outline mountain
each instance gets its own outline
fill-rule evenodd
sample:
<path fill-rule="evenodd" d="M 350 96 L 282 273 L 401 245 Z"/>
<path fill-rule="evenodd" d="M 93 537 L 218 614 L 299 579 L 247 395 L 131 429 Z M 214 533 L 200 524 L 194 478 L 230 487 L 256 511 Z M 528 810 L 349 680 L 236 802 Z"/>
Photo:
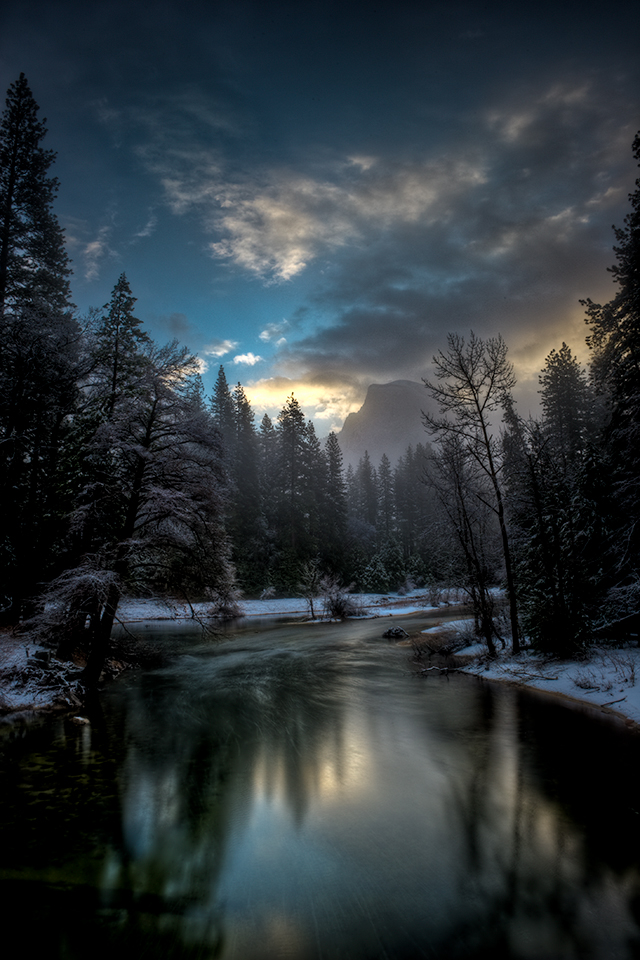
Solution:
<path fill-rule="evenodd" d="M 407 380 L 398 380 L 383 384 L 370 384 L 364 403 L 358 412 L 348 414 L 341 431 L 337 434 L 346 467 L 349 463 L 355 467 L 367 450 L 374 466 L 378 465 L 382 454 L 386 453 L 393 467 L 409 446 L 427 442 L 427 436 L 422 421 L 422 411 L 430 408 L 429 398 L 423 384 Z"/>

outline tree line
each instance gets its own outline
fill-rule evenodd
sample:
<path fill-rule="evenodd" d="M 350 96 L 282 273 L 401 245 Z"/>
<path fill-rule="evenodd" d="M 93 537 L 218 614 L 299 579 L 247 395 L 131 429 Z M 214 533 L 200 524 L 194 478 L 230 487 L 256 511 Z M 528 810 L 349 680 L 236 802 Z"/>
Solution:
<path fill-rule="evenodd" d="M 327 574 L 364 591 L 384 592 L 426 580 L 429 561 L 426 532 L 432 497 L 420 482 L 425 455 L 425 446 L 409 447 L 394 468 L 384 454 L 376 467 L 366 452 L 357 466 L 345 469 L 338 439 L 333 431 L 321 444 L 312 421 L 307 419 L 294 395 L 289 396 L 274 423 L 266 413 L 258 426 L 242 384 L 229 387 L 224 367 L 220 366 L 211 401 L 211 411 L 221 435 L 227 482 L 226 526 L 231 540 L 234 565 L 242 588 L 252 594 L 270 590 L 291 593 L 297 589 L 303 570 L 313 561 Z"/>
<path fill-rule="evenodd" d="M 598 634 L 621 635 L 640 632 L 634 618 L 640 607 L 640 178 L 622 228 L 615 228 L 615 263 L 610 270 L 618 290 L 605 305 L 584 300 L 591 363 L 585 372 L 566 343 L 550 353 L 540 377 L 541 416 L 521 417 L 512 396 L 515 380 L 502 337 L 483 339 L 449 334 L 446 347 L 433 358 L 435 377 L 424 385 L 439 406 L 439 415 L 424 417 L 432 441 L 426 467 L 426 479 L 448 521 L 476 617 L 477 631 L 492 652 L 507 633 L 516 652 L 523 634 L 540 650 L 572 653 Z M 509 612 L 503 629 L 495 616 L 495 581 L 505 585 Z M 640 164 L 640 136 L 633 141 L 633 155 Z"/>
<path fill-rule="evenodd" d="M 212 397 L 205 397 L 197 358 L 176 342 L 159 346 L 143 331 L 127 276 L 121 273 L 105 306 L 80 318 L 71 301 L 70 264 L 53 207 L 59 182 L 49 173 L 55 155 L 41 146 L 47 130 L 23 74 L 9 89 L 0 125 L 0 493 L 0 618 L 9 625 L 35 614 L 41 635 L 53 637 L 63 653 L 82 643 L 88 650 L 86 681 L 98 679 L 122 592 L 170 594 L 210 600 L 212 612 L 232 613 L 240 589 L 249 595 L 306 590 L 317 574 L 364 591 L 390 591 L 424 584 L 460 586 L 472 602 L 478 632 L 492 650 L 508 634 L 515 650 L 523 634 L 545 649 L 572 649 L 586 640 L 601 617 L 638 610 L 639 499 L 637 482 L 639 405 L 638 190 L 631 195 L 632 211 L 616 234 L 615 297 L 605 306 L 585 301 L 592 361 L 587 374 L 565 344 L 550 353 L 540 379 L 542 413 L 538 419 L 520 417 L 512 397 L 515 381 L 503 339 L 452 336 L 434 359 L 434 379 L 425 383 L 441 413 L 425 418 L 425 444 L 407 450 L 394 466 L 385 455 L 374 465 L 368 455 L 345 471 L 337 437 L 333 433 L 322 443 L 292 393 L 274 422 L 265 415 L 259 425 L 241 383 L 231 388 L 220 366 Z M 496 586 L 505 585 L 509 613 L 496 617 Z M 633 155 L 640 160 L 638 136 Z"/>

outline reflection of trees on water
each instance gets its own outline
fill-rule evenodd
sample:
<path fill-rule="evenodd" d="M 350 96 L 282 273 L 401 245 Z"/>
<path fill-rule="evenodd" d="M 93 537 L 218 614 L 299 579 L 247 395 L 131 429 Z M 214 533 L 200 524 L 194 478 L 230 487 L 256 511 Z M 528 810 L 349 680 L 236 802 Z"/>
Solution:
<path fill-rule="evenodd" d="M 56 867 L 50 867 L 37 902 L 46 904 L 47 932 L 53 931 L 70 959 L 84 958 L 89 940 L 92 955 L 221 956 L 255 960 L 281 948 L 293 958 L 327 956 L 415 958 L 631 957 L 637 955 L 638 820 L 634 789 L 637 749 L 605 727 L 569 711 L 458 677 L 448 682 L 393 677 L 391 648 L 332 648 L 325 638 L 302 646 L 274 640 L 234 644 L 182 657 L 169 669 L 139 675 L 115 686 L 107 699 L 104 722 L 77 733 L 78 769 L 73 768 L 72 728 L 67 746 L 44 754 L 47 776 L 61 791 L 43 864 L 80 858 L 81 846 L 96 853 L 76 870 L 73 890 L 50 884 Z M 62 803 L 72 811 L 61 840 Z M 47 842 L 47 829 L 36 830 L 38 842 Z M 83 816 L 74 838 L 72 820 Z"/>
<path fill-rule="evenodd" d="M 638 792 L 628 768 L 629 740 L 622 742 L 613 729 L 591 722 L 576 712 L 509 691 L 480 687 L 474 716 L 478 735 L 466 738 L 467 762 L 459 767 L 460 776 L 450 778 L 449 835 L 460 840 L 458 879 L 460 913 L 441 947 L 443 957 L 492 957 L 582 957 L 637 956 L 640 939 L 638 849 L 639 825 L 630 802 Z"/>
<path fill-rule="evenodd" d="M 321 789 L 330 757 L 335 778 L 340 778 L 343 750 L 341 723 L 343 707 L 339 675 L 315 670 L 308 658 L 270 655 L 258 669 L 240 656 L 229 657 L 226 664 L 213 657 L 187 657 L 164 676 L 144 675 L 128 692 L 124 736 L 126 749 L 119 775 L 122 809 L 122 842 L 112 849 L 104 873 L 105 892 L 129 888 L 135 897 L 163 896 L 167 902 L 181 905 L 187 940 L 190 932 L 200 940 L 215 940 L 221 934 L 216 890 L 225 859 L 225 845 L 235 823 L 245 821 L 251 813 L 248 808 L 257 788 L 267 797 L 276 793 L 288 803 L 293 820 L 300 826 L 312 797 Z"/>
<path fill-rule="evenodd" d="M 638 938 L 633 908 L 638 889 L 637 846 L 624 858 L 618 843 L 608 852 L 609 820 L 615 818 L 622 780 L 605 762 L 610 790 L 599 791 L 585 762 L 570 762 L 571 744 L 594 736 L 593 723 L 574 731 L 571 711 L 523 710 L 514 693 L 479 685 L 474 697 L 442 699 L 443 710 L 429 713 L 423 742 L 416 738 L 416 761 L 461 754 L 462 762 L 448 765 L 442 795 L 426 798 L 425 818 L 444 812 L 448 868 L 441 871 L 445 888 L 451 877 L 446 913 L 432 915 L 424 935 L 433 957 L 514 956 L 601 957 L 624 952 Z M 321 795 L 328 777 L 339 786 L 349 769 L 352 731 L 346 729 L 356 693 L 347 676 L 310 656 L 295 657 L 289 651 L 248 661 L 240 655 L 225 662 L 185 661 L 181 678 L 168 677 L 135 698 L 127 718 L 127 756 L 122 773 L 125 834 L 121 864 L 132 888 L 191 903 L 191 931 L 212 941 L 222 929 L 217 894 L 229 837 L 237 824 L 249 821 L 256 796 L 287 805 L 293 822 L 300 828 L 312 801 Z M 365 698 L 357 713 L 368 729 L 374 754 L 394 728 L 407 723 L 406 716 L 393 714 L 394 699 Z M 384 948 L 404 956 L 399 934 L 393 933 Z M 593 811 L 592 800 L 602 792 L 612 797 L 610 804 Z M 595 748 L 606 753 L 606 742 Z"/>

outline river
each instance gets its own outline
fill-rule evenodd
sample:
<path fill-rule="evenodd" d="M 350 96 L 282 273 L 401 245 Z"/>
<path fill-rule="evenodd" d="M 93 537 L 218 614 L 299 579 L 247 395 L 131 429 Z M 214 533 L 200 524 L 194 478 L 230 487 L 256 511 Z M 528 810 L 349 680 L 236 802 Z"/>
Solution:
<path fill-rule="evenodd" d="M 640 956 L 640 739 L 615 722 L 604 722 L 540 696 L 458 675 L 419 677 L 409 662 L 409 649 L 381 639 L 384 620 L 333 624 L 242 624 L 220 642 L 151 624 L 140 631 L 163 655 L 156 668 L 127 673 L 105 690 L 88 726 L 77 726 L 69 719 L 4 730 L 0 743 L 0 908 L 5 943 L 18 942 L 20 955 L 60 958 L 270 960 L 456 958 L 630 958 Z"/>

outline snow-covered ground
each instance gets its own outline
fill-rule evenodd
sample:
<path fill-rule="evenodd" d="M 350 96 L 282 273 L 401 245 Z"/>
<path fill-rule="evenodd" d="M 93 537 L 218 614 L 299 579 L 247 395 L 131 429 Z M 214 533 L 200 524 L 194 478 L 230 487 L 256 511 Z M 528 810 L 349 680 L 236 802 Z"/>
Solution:
<path fill-rule="evenodd" d="M 474 660 L 461 670 L 489 680 L 515 683 L 589 703 L 593 706 L 618 713 L 640 725 L 640 648 L 636 645 L 628 645 L 622 648 L 604 647 L 592 647 L 582 660 L 560 660 L 542 656 L 526 650 L 514 656 L 505 651 L 492 660 L 487 659 L 485 647 L 475 644 L 457 652 L 458 656 L 472 656 Z"/>
<path fill-rule="evenodd" d="M 123 600 L 118 609 L 118 619 L 123 623 L 129 623 L 145 620 L 185 620 L 207 616 L 207 603 L 194 603 L 192 607 L 187 604 L 175 601 L 169 602 L 157 599 Z M 401 597 L 396 594 L 349 594 L 350 598 L 362 609 L 364 616 L 397 616 L 435 609 L 424 590 L 415 590 Z M 293 598 L 274 598 L 239 601 L 238 605 L 242 616 L 254 618 L 297 616 L 301 617 L 309 615 L 309 605 L 303 597 Z M 317 615 L 321 615 L 323 606 L 321 598 L 316 598 L 313 605 Z"/>
<path fill-rule="evenodd" d="M 485 645 L 470 640 L 468 645 L 455 653 L 467 663 L 460 670 L 487 680 L 516 683 L 588 703 L 597 708 L 618 713 L 640 725 L 640 647 L 630 645 L 623 648 L 592 648 L 583 660 L 559 660 L 541 656 L 528 649 L 515 656 L 504 650 L 494 659 L 488 659 Z M 4 674 L 0 688 L 0 711 L 47 707 L 54 691 L 48 688 L 48 674 L 41 670 L 43 686 L 30 682 L 25 686 L 20 676 L 32 653 L 21 638 L 6 634 L 0 640 L 0 675 Z M 470 621 L 466 619 L 444 620 L 455 612 L 446 603 L 435 608 L 427 592 L 416 590 L 401 597 L 396 594 L 380 595 L 351 595 L 359 604 L 364 617 L 392 617 L 441 610 L 444 622 L 422 630 L 422 635 L 437 635 L 446 643 L 469 634 Z M 119 620 L 125 624 L 154 620 L 184 621 L 207 616 L 207 604 L 168 603 L 157 599 L 123 601 L 119 609 Z M 242 615 L 249 618 L 305 617 L 309 615 L 308 603 L 302 598 L 242 600 L 240 606 Z M 322 611 L 322 601 L 315 601 L 317 613 Z M 60 673 L 69 664 L 54 668 Z"/>

